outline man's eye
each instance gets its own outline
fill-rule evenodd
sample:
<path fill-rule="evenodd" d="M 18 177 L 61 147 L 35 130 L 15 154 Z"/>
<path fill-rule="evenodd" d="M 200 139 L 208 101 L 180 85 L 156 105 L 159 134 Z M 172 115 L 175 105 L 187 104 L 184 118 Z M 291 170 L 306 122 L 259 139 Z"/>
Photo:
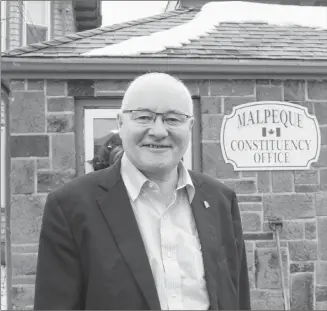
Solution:
<path fill-rule="evenodd" d="M 150 120 L 153 118 L 151 116 L 143 115 L 144 116 L 140 116 L 136 117 L 136 119 L 143 120 Z"/>

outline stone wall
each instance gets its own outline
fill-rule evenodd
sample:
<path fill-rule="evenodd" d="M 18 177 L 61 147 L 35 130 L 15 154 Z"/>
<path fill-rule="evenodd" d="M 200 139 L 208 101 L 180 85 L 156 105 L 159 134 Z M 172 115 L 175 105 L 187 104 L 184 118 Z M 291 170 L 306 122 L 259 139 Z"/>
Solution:
<path fill-rule="evenodd" d="M 327 81 L 296 81 L 238 80 L 185 81 L 193 95 L 200 95 L 201 111 L 202 169 L 205 173 L 218 178 L 235 189 L 238 195 L 246 241 L 251 287 L 253 309 L 284 309 L 279 281 L 277 252 L 274 237 L 268 226 L 268 216 L 275 215 L 282 216 L 285 220 L 281 238 L 282 253 L 284 262 L 285 281 L 291 298 L 292 309 L 327 309 L 327 244 L 324 237 L 327 233 Z M 117 91 L 123 91 L 128 81 L 105 81 L 40 81 L 30 80 L 28 81 L 12 81 L 11 86 L 10 120 L 11 124 L 11 154 L 12 220 L 13 284 L 14 302 L 17 307 L 32 307 L 38 239 L 43 208 L 47 193 L 55 189 L 76 176 L 75 154 L 74 96 L 102 97 Z M 306 171 L 260 172 L 234 172 L 232 166 L 224 163 L 219 143 L 221 122 L 224 114 L 231 112 L 233 106 L 256 100 L 283 100 L 307 106 L 310 112 L 316 115 L 321 129 L 322 145 L 319 161 Z"/>

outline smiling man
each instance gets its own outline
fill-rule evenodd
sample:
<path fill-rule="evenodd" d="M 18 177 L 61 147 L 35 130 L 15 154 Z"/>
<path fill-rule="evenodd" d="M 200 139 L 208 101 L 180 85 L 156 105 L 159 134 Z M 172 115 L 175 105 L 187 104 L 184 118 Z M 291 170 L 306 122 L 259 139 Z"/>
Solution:
<path fill-rule="evenodd" d="M 250 309 L 250 298 L 246 256 L 239 210 L 235 192 L 217 180 L 201 173 L 187 170 L 181 161 L 189 145 L 194 120 L 192 99 L 189 92 L 182 82 L 171 76 L 163 73 L 149 73 L 139 77 L 132 82 L 126 91 L 118 118 L 118 126 L 125 154 L 112 167 L 77 178 L 49 195 L 45 208 L 40 238 L 35 295 L 35 309 L 159 310 L 213 310 Z"/>

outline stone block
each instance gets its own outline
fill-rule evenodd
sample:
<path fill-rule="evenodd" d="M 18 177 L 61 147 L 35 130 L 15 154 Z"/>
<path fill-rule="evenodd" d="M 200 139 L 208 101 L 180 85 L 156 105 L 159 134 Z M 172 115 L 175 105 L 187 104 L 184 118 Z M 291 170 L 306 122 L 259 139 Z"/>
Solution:
<path fill-rule="evenodd" d="M 255 81 L 249 80 L 238 80 L 234 79 L 236 80 L 211 80 L 209 86 L 210 94 L 211 96 L 215 95 L 222 96 L 239 96 L 254 95 L 254 85 Z"/>
<path fill-rule="evenodd" d="M 244 212 L 245 211 L 253 211 L 262 212 L 262 204 L 260 203 L 248 203 L 244 202 L 246 203 L 239 203 L 239 205 L 240 211 Z"/>
<path fill-rule="evenodd" d="M 320 301 L 322 302 L 317 301 L 316 304 L 315 310 L 327 310 L 327 301 Z"/>
<path fill-rule="evenodd" d="M 201 128 L 202 140 L 207 140 L 220 141 L 221 125 L 222 125 L 223 115 L 211 115 L 205 114 L 201 116 Z"/>
<path fill-rule="evenodd" d="M 46 93 L 47 96 L 67 96 L 67 83 L 66 81 L 58 80 L 47 80 L 47 84 Z"/>
<path fill-rule="evenodd" d="M 13 308 L 15 310 L 25 310 L 28 306 L 33 306 L 34 302 L 35 285 L 17 285 L 12 288 Z"/>
<path fill-rule="evenodd" d="M 284 83 L 284 100 L 288 102 L 293 101 L 302 101 L 306 99 L 305 96 L 305 81 L 301 80 L 285 80 Z"/>
<path fill-rule="evenodd" d="M 319 192 L 320 190 L 319 185 L 295 185 L 295 192 L 298 193 L 308 193 Z"/>
<path fill-rule="evenodd" d="M 201 99 L 200 108 L 201 106 L 201 113 L 202 115 L 207 114 L 221 114 L 222 112 L 222 100 L 220 97 L 214 96 L 202 96 Z"/>
<path fill-rule="evenodd" d="M 34 80 L 27 80 L 27 90 L 34 91 L 43 91 L 44 89 L 44 80 L 38 80 L 32 79 Z"/>
<path fill-rule="evenodd" d="M 322 301 L 327 302 L 327 286 L 316 286 L 316 300 L 317 302 L 321 302 Z"/>
<path fill-rule="evenodd" d="M 277 245 L 276 241 L 275 240 L 273 241 L 257 241 L 256 243 L 256 247 L 259 248 L 272 248 L 276 249 Z M 280 247 L 282 247 L 286 248 L 288 246 L 287 241 L 280 241 Z M 273 238 L 273 234 L 271 233 L 270 232 L 271 236 L 271 240 Z M 265 234 L 267 234 L 266 232 Z"/>
<path fill-rule="evenodd" d="M 74 115 L 72 114 L 64 114 L 60 115 L 56 114 L 54 115 L 48 115 L 47 118 L 47 131 L 50 132 L 56 132 L 60 133 L 73 132 L 74 130 Z"/>
<path fill-rule="evenodd" d="M 37 191 L 40 193 L 45 193 L 53 191 L 64 185 L 66 183 L 70 181 L 75 178 L 75 173 L 74 169 L 69 171 L 60 172 L 54 171 L 42 171 L 38 172 L 37 177 Z"/>
<path fill-rule="evenodd" d="M 69 80 L 68 83 L 68 96 L 89 96 L 94 97 L 95 95 L 95 90 L 93 82 L 93 80 Z"/>
<path fill-rule="evenodd" d="M 314 170 L 310 170 L 306 171 L 294 171 L 294 180 L 295 184 L 305 185 L 318 184 L 318 171 Z"/>
<path fill-rule="evenodd" d="M 273 233 L 271 232 L 267 232 L 263 233 L 259 232 L 257 233 L 244 233 L 244 239 L 248 241 L 267 240 L 272 240 L 273 238 Z"/>
<path fill-rule="evenodd" d="M 74 111 L 74 101 L 73 97 L 48 97 L 47 100 L 47 108 L 48 112 L 57 112 L 70 111 Z"/>
<path fill-rule="evenodd" d="M 327 98 L 325 98 L 325 102 L 318 102 L 314 103 L 315 114 L 318 121 L 319 125 L 327 125 Z"/>
<path fill-rule="evenodd" d="M 282 295 L 281 291 L 277 290 L 270 290 L 252 289 L 251 292 L 251 310 L 284 310 L 283 303 Z"/>
<path fill-rule="evenodd" d="M 233 189 L 236 193 L 241 194 L 248 194 L 255 193 L 256 191 L 255 181 L 253 180 L 247 179 L 249 180 L 228 180 L 224 181 L 224 184 Z"/>
<path fill-rule="evenodd" d="M 25 85 L 26 81 L 24 80 L 12 80 L 10 83 L 10 88 L 11 92 L 16 91 L 24 91 L 25 89 Z"/>
<path fill-rule="evenodd" d="M 52 142 L 51 146 L 52 150 L 52 169 L 56 170 L 75 169 L 76 162 L 75 157 L 75 138 L 74 134 L 67 133 L 69 134 L 56 134 L 52 135 Z"/>
<path fill-rule="evenodd" d="M 316 239 L 316 220 L 312 220 L 305 223 L 305 239 Z"/>
<path fill-rule="evenodd" d="M 287 194 L 279 195 L 263 195 L 263 203 L 264 219 L 268 220 L 271 217 L 280 217 L 285 220 L 291 220 L 305 218 L 311 218 L 315 216 L 314 201 L 313 195 L 307 194 Z"/>
<path fill-rule="evenodd" d="M 13 276 L 12 279 L 12 285 L 14 286 L 23 284 L 26 285 L 34 285 L 35 283 L 35 279 L 36 279 L 35 275 L 21 275 L 17 276 Z"/>
<path fill-rule="evenodd" d="M 271 171 L 272 177 L 272 191 L 275 192 L 290 192 L 294 191 L 294 176 L 292 172 L 284 171 L 273 171 L 272 173 Z"/>
<path fill-rule="evenodd" d="M 315 272 L 314 265 L 314 263 L 309 263 L 303 262 L 305 263 L 291 263 L 290 266 L 290 273 L 298 273 L 311 272 Z"/>
<path fill-rule="evenodd" d="M 320 127 L 321 143 L 322 146 L 326 146 L 327 144 L 327 126 L 322 127 L 321 125 Z"/>
<path fill-rule="evenodd" d="M 49 158 L 40 158 L 38 159 L 37 160 L 37 168 L 38 170 L 42 169 L 40 170 L 45 169 L 49 169 L 50 167 L 50 162 Z"/>
<path fill-rule="evenodd" d="M 326 241 L 327 233 L 327 217 L 320 217 L 318 218 L 317 219 L 317 225 L 318 245 L 318 256 L 320 260 L 327 260 L 327 245 Z"/>
<path fill-rule="evenodd" d="M 313 310 L 314 292 L 314 280 L 313 273 L 305 273 L 301 274 L 291 274 L 291 310 Z"/>
<path fill-rule="evenodd" d="M 326 100 L 327 96 L 327 81 L 321 80 L 309 80 L 308 83 L 308 99 L 319 100 Z"/>
<path fill-rule="evenodd" d="M 284 220 L 282 229 L 280 231 L 280 239 L 286 240 L 290 240 L 303 239 L 304 237 L 304 227 L 303 223 L 294 221 L 285 221 Z M 264 222 L 263 228 L 265 232 L 269 232 L 272 230 L 271 229 L 268 222 Z"/>
<path fill-rule="evenodd" d="M 262 196 L 250 195 L 238 195 L 237 193 L 237 198 L 239 203 L 251 203 L 251 202 L 253 203 L 262 202 Z"/>
<path fill-rule="evenodd" d="M 240 174 L 241 172 L 241 176 L 246 178 L 249 177 L 257 177 L 257 172 L 251 171 L 241 171 Z"/>
<path fill-rule="evenodd" d="M 283 94 L 282 87 L 273 85 L 267 86 L 257 85 L 256 90 L 256 100 L 259 101 L 282 101 L 283 99 Z"/>
<path fill-rule="evenodd" d="M 316 283 L 320 285 L 327 285 L 327 261 L 318 261 L 316 264 Z M 327 292 L 326 293 L 327 295 Z"/>
<path fill-rule="evenodd" d="M 319 216 L 327 216 L 327 191 L 323 192 L 315 194 L 315 201 L 316 215 Z"/>
<path fill-rule="evenodd" d="M 32 254 L 30 253 L 12 253 L 12 275 L 14 276 L 29 275 L 36 275 L 36 273 L 37 253 Z"/>
<path fill-rule="evenodd" d="M 289 244 L 289 248 L 290 260 L 295 261 L 308 261 L 317 260 L 317 242 L 315 241 L 308 241 L 305 240 L 301 241 L 289 241 L 288 246 Z"/>
<path fill-rule="evenodd" d="M 30 194 L 35 192 L 35 173 L 36 169 L 35 160 L 12 159 L 11 162 L 11 173 L 10 177 L 11 187 L 11 194 Z"/>
<path fill-rule="evenodd" d="M 228 96 L 223 98 L 223 102 L 224 112 L 226 114 L 228 114 L 232 113 L 234 107 L 238 106 L 239 105 L 256 101 L 256 100 L 255 96 L 248 96 L 232 97 L 228 97 Z"/>
<path fill-rule="evenodd" d="M 119 91 L 124 92 L 126 91 L 130 82 L 129 80 L 97 80 L 99 81 L 95 81 L 94 86 L 96 93 L 101 92 L 115 92 Z"/>
<path fill-rule="evenodd" d="M 43 92 L 36 92 L 12 92 L 12 101 L 10 105 L 10 129 L 11 133 L 45 133 L 45 96 Z"/>
<path fill-rule="evenodd" d="M 256 287 L 260 289 L 280 289 L 280 276 L 278 258 L 278 254 L 276 249 L 271 249 L 257 248 L 255 252 L 256 277 Z M 285 248 L 281 248 L 282 255 L 283 269 L 284 275 L 284 279 L 286 288 L 288 288 L 288 267 L 287 252 Z"/>
<path fill-rule="evenodd" d="M 250 288 L 254 288 L 255 287 L 254 268 L 254 246 L 252 242 L 245 242 L 246 248 L 247 263 L 249 280 Z"/>
<path fill-rule="evenodd" d="M 327 167 L 327 146 L 322 146 L 320 149 L 320 154 L 317 162 L 312 163 L 312 167 Z M 326 111 L 327 109 L 327 104 L 326 106 Z"/>
<path fill-rule="evenodd" d="M 241 216 L 243 229 L 244 232 L 252 232 L 261 231 L 261 223 L 262 225 L 261 217 L 261 213 L 259 212 L 241 212 Z"/>
<path fill-rule="evenodd" d="M 316 286 L 316 302 L 327 302 L 327 286 Z"/>
<path fill-rule="evenodd" d="M 218 178 L 234 178 L 238 177 L 238 172 L 235 172 L 232 165 L 225 163 L 222 154 L 221 148 L 219 143 L 203 143 L 202 146 L 203 172 L 213 177 Z"/>
<path fill-rule="evenodd" d="M 33 135 L 31 136 L 25 135 L 21 136 L 11 136 L 10 138 L 11 158 L 26 157 L 45 157 L 49 156 L 49 137 L 46 135 Z"/>
<path fill-rule="evenodd" d="M 271 172 L 265 171 L 261 171 L 257 173 L 257 182 L 258 192 L 261 193 L 270 192 L 271 190 Z"/>
<path fill-rule="evenodd" d="M 34 243 L 38 242 L 39 238 L 40 229 L 42 220 L 43 210 L 46 198 L 46 195 L 12 195 L 11 216 L 11 238 L 13 244 L 26 243 Z"/>
<path fill-rule="evenodd" d="M 320 189 L 324 191 L 327 191 L 327 169 L 321 169 L 320 172 Z"/>

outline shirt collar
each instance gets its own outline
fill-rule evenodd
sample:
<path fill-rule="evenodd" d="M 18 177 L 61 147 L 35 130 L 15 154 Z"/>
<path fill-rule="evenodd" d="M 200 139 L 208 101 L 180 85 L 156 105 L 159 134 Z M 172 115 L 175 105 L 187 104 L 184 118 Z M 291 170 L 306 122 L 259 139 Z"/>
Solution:
<path fill-rule="evenodd" d="M 139 195 L 144 184 L 151 181 L 146 177 L 138 170 L 128 158 L 124 152 L 122 157 L 121 164 L 121 174 L 125 185 L 131 199 L 135 201 Z M 192 180 L 188 171 L 182 161 L 178 165 L 178 179 L 176 191 L 185 187 L 189 198 L 190 204 L 194 198 L 195 190 Z"/>

